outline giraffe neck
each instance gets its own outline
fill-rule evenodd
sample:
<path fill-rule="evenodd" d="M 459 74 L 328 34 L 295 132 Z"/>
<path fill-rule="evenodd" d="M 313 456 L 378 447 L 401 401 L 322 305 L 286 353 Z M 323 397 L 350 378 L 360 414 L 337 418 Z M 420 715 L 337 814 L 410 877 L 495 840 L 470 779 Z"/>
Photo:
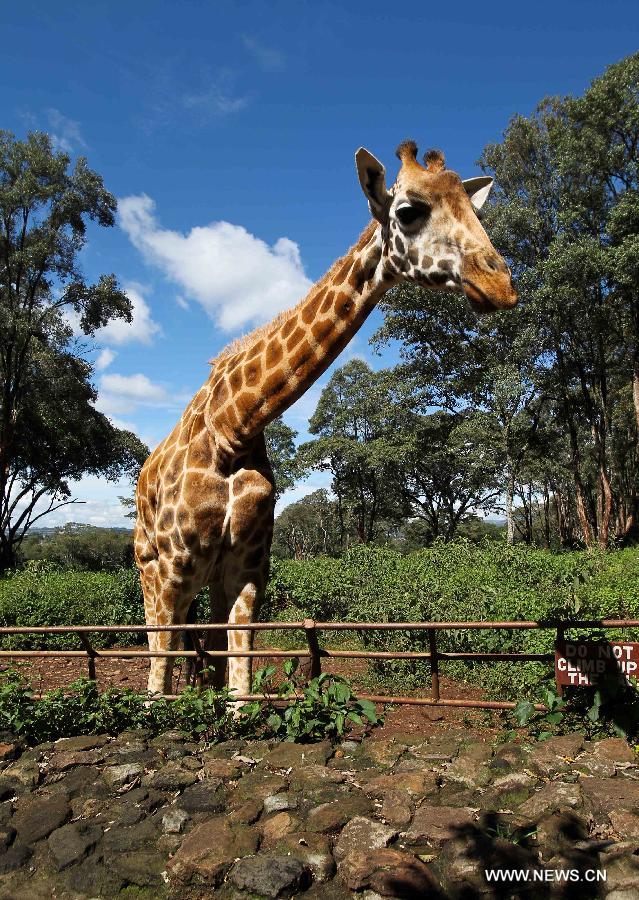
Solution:
<path fill-rule="evenodd" d="M 397 277 L 383 270 L 381 226 L 372 221 L 358 241 L 309 292 L 296 307 L 235 345 L 215 360 L 210 378 L 211 394 L 207 419 L 216 433 L 223 435 L 236 447 L 262 431 L 268 423 L 285 411 L 321 376 L 358 330 L 382 296 L 397 281 Z"/>

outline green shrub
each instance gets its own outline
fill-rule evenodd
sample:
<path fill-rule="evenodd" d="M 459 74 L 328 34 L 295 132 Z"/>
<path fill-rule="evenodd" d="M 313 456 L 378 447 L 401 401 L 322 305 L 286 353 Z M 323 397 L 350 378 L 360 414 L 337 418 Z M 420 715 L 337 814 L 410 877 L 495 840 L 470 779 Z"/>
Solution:
<path fill-rule="evenodd" d="M 144 624 L 144 612 L 138 572 L 133 569 L 125 569 L 115 572 L 95 572 L 63 571 L 45 563 L 32 563 L 22 570 L 0 580 L 0 626 L 26 626 Z M 4 649 L 82 649 L 77 636 L 69 635 L 26 635 L 2 636 L 0 646 Z M 90 637 L 96 647 L 104 647 L 114 643 L 126 645 L 146 640 L 145 635 L 123 634 L 118 635 L 93 633 Z"/>
<path fill-rule="evenodd" d="M 356 698 L 348 680 L 335 676 L 323 675 L 304 686 L 293 677 L 298 660 L 288 660 L 286 666 L 287 678 L 276 685 L 271 681 L 276 667 L 269 667 L 256 673 L 253 689 L 269 695 L 269 700 L 244 704 L 234 716 L 230 692 L 222 690 L 186 688 L 175 701 L 156 699 L 150 704 L 148 695 L 126 690 L 110 689 L 101 694 L 95 681 L 78 679 L 66 688 L 49 691 L 40 700 L 34 697 L 28 682 L 16 671 L 10 670 L 0 673 L 0 731 L 10 731 L 32 745 L 71 736 L 100 733 L 116 734 L 125 730 L 146 729 L 155 735 L 169 730 L 179 730 L 190 738 L 216 742 L 236 737 L 267 738 L 304 742 L 342 736 L 352 724 L 375 724 L 379 721 L 374 704 Z M 289 702 L 283 711 L 278 701 L 284 699 Z M 302 695 L 292 699 L 298 690 Z"/>
<path fill-rule="evenodd" d="M 519 544 L 511 547 L 501 542 L 470 543 L 460 540 L 404 555 L 394 551 L 363 546 L 352 549 L 340 559 L 325 558 L 307 561 L 278 560 L 274 566 L 264 618 L 276 615 L 284 620 L 287 608 L 300 610 L 317 619 L 383 622 L 402 621 L 487 621 L 569 619 L 616 617 L 639 618 L 639 551 L 628 550 L 606 553 L 579 552 L 553 553 Z M 537 696 L 550 677 L 552 667 L 539 663 L 466 663 L 454 661 L 441 663 L 443 673 L 480 683 L 490 694 L 505 697 Z M 550 653 L 555 648 L 553 630 L 450 630 L 436 634 L 439 651 Z M 405 690 L 429 683 L 429 664 L 413 661 L 371 662 L 371 676 L 377 684 Z M 371 650 L 428 651 L 428 632 L 386 632 L 360 631 L 361 645 Z M 336 644 L 333 631 L 321 635 L 326 645 Z M 633 638 L 633 632 L 626 630 L 623 635 L 607 632 L 609 638 Z"/>

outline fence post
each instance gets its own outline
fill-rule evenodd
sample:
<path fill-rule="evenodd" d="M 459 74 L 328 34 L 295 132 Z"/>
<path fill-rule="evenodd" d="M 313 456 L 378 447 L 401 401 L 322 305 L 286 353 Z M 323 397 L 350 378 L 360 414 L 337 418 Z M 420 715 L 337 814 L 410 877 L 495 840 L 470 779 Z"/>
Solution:
<path fill-rule="evenodd" d="M 193 647 L 197 654 L 197 657 L 194 661 L 193 681 L 195 686 L 201 689 L 203 684 L 203 672 L 206 662 L 206 653 L 203 647 L 199 634 L 195 631 L 190 631 L 189 634 Z"/>
<path fill-rule="evenodd" d="M 440 698 L 439 671 L 438 656 L 436 642 L 436 629 L 430 629 L 428 633 L 430 650 L 431 656 L 430 660 L 431 670 L 431 695 L 434 702 L 439 702 Z"/>
<path fill-rule="evenodd" d="M 311 679 L 318 677 L 321 673 L 321 651 L 318 640 L 315 622 L 313 619 L 304 619 L 303 626 L 305 632 L 310 654 L 310 675 Z"/>
<path fill-rule="evenodd" d="M 89 640 L 84 632 L 78 632 L 79 639 L 87 653 L 88 659 L 88 671 L 90 680 L 97 681 L 96 672 L 95 659 L 97 655 Z"/>

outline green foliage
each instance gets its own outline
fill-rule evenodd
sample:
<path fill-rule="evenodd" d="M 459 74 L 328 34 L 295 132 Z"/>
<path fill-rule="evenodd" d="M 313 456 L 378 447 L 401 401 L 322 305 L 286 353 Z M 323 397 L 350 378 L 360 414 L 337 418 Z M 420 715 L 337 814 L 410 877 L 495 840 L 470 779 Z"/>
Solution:
<path fill-rule="evenodd" d="M 138 573 L 133 568 L 114 572 L 94 572 L 62 571 L 47 562 L 34 562 L 11 576 L 0 579 L 0 625 L 8 626 L 140 624 L 144 622 L 144 611 Z M 0 645 L 3 649 L 81 649 L 78 638 L 71 635 L 32 635 L 3 636 Z M 129 644 L 145 639 L 145 635 L 127 634 L 114 635 L 94 633 L 90 638 L 96 647 L 107 646 L 112 643 Z"/>
<path fill-rule="evenodd" d="M 289 660 L 285 667 L 287 679 L 275 686 L 272 681 L 275 668 L 269 667 L 255 674 L 254 690 L 270 693 L 270 698 L 265 703 L 256 701 L 245 705 L 234 715 L 228 690 L 186 688 L 175 701 L 157 699 L 150 703 L 148 696 L 128 690 L 112 689 L 100 694 L 95 681 L 78 679 L 66 688 L 49 691 L 40 699 L 34 698 L 29 684 L 14 669 L 0 673 L 0 730 L 10 731 L 32 744 L 79 735 L 101 733 L 116 734 L 125 730 L 148 729 L 153 735 L 168 730 L 178 730 L 195 740 L 214 742 L 236 737 L 273 738 L 301 742 L 340 737 L 352 725 L 377 724 L 380 720 L 372 703 L 355 697 L 348 681 L 339 677 L 324 675 L 303 687 L 301 699 L 291 699 L 301 685 L 295 678 L 297 660 Z M 287 699 L 289 704 L 283 712 L 276 702 Z"/>
<path fill-rule="evenodd" d="M 88 525 L 72 523 L 53 531 L 30 533 L 23 541 L 20 548 L 20 555 L 23 560 L 45 560 L 65 569 L 92 571 L 115 571 L 133 566 L 133 534 L 131 530 L 95 527 Z"/>
<path fill-rule="evenodd" d="M 275 560 L 263 618 L 299 619 L 309 615 L 319 621 L 337 620 L 382 622 L 397 621 L 533 620 L 620 617 L 639 618 L 639 552 L 631 549 L 607 553 L 577 552 L 555 554 L 520 544 L 510 546 L 497 540 L 478 544 L 456 541 L 407 554 L 371 547 L 355 547 L 339 559 L 323 558 L 305 561 Z M 531 662 L 515 665 L 507 662 L 474 664 L 453 661 L 441 663 L 444 674 L 481 683 L 494 697 L 537 699 L 549 681 L 551 669 L 547 664 Z M 437 633 L 437 646 L 441 651 L 551 653 L 554 648 L 554 631 L 534 630 L 524 631 L 460 630 Z M 369 664 L 374 681 L 404 690 L 425 685 L 429 679 L 429 663 L 410 661 L 375 661 Z M 365 632 L 358 633 L 361 645 L 372 650 L 429 651 L 426 632 Z M 606 632 L 611 639 L 633 637 L 627 629 L 622 635 Z M 327 639 L 334 643 L 337 636 L 333 631 Z"/>
<path fill-rule="evenodd" d="M 276 498 L 294 485 L 298 470 L 295 457 L 295 439 L 298 433 L 284 423 L 281 418 L 277 418 L 266 427 L 264 434 L 268 457 L 275 477 L 276 491 Z"/>
<path fill-rule="evenodd" d="M 293 742 L 305 742 L 342 736 L 352 722 L 359 726 L 366 724 L 377 724 L 382 720 L 377 716 L 375 704 L 370 701 L 357 699 L 348 680 L 336 675 L 324 673 L 308 682 L 296 676 L 298 659 L 289 659 L 284 664 L 285 681 L 273 682 L 276 666 L 269 666 L 257 672 L 253 684 L 253 691 L 269 694 L 269 702 L 266 710 L 258 701 L 243 708 L 250 715 L 256 715 L 261 708 L 268 730 L 276 738 Z M 283 710 L 274 704 L 279 700 L 288 700 L 288 704 Z M 291 702 L 298 693 L 302 695 Z"/>
<path fill-rule="evenodd" d="M 71 168 L 68 154 L 54 151 L 49 136 L 33 132 L 22 142 L 8 132 L 0 131 L 0 239 L 3 261 L 0 282 L 0 522 L 0 573 L 14 565 L 17 548 L 30 527 L 48 512 L 71 501 L 70 482 L 90 473 L 112 480 L 134 475 L 148 451 L 134 433 L 117 429 L 96 407 L 91 365 L 78 353 L 69 317 L 74 317 L 85 336 L 115 319 L 131 320 L 131 302 L 112 275 L 102 275 L 95 285 L 87 284 L 77 262 L 85 243 L 87 223 L 92 220 L 102 226 L 114 225 L 116 202 L 98 174 L 89 169 L 83 157 Z"/>
<path fill-rule="evenodd" d="M 526 727 L 528 732 L 539 740 L 544 740 L 555 734 L 569 733 L 578 730 L 583 731 L 589 740 L 612 735 L 635 741 L 639 736 L 639 690 L 619 677 L 609 676 L 601 680 L 597 688 L 565 688 L 565 697 L 559 697 L 554 688 L 547 689 L 542 699 L 547 708 L 546 712 L 535 711 L 531 703 L 521 700 L 513 711 L 513 715 L 519 727 Z M 514 736 L 517 732 L 511 731 L 509 735 Z"/>

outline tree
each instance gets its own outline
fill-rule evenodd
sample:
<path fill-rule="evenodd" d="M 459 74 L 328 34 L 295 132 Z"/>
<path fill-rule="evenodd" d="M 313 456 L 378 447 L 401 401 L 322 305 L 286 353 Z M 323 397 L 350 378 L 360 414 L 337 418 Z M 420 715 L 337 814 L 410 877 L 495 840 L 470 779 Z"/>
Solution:
<path fill-rule="evenodd" d="M 276 498 L 280 496 L 294 485 L 298 472 L 296 462 L 296 455 L 295 440 L 297 432 L 285 424 L 281 417 L 272 421 L 265 429 L 265 437 L 268 456 L 275 476 L 276 486 Z"/>
<path fill-rule="evenodd" d="M 54 152 L 48 135 L 35 133 L 22 142 L 7 132 L 0 132 L 0 572 L 13 565 L 17 548 L 31 526 L 49 512 L 73 501 L 68 482 L 91 472 L 112 480 L 133 475 L 149 451 L 132 432 L 116 429 L 93 405 L 98 396 L 91 383 L 92 368 L 77 352 L 67 314 L 74 313 L 83 334 L 90 335 L 115 317 L 131 321 L 131 304 L 112 275 L 102 276 L 95 285 L 86 284 L 76 260 L 85 242 L 87 219 L 106 227 L 113 225 L 116 201 L 82 157 L 71 170 L 68 155 Z"/>
<path fill-rule="evenodd" d="M 347 547 L 351 539 L 349 523 L 354 522 L 356 542 L 367 543 L 373 541 L 384 522 L 402 519 L 401 499 L 396 492 L 396 466 L 389 437 L 392 432 L 395 412 L 390 398 L 387 372 L 375 372 L 361 359 L 353 359 L 335 372 L 322 392 L 315 412 L 309 421 L 309 431 L 318 438 L 299 446 L 298 463 L 300 471 L 315 469 L 331 472 L 332 478 L 332 492 L 336 499 L 341 548 Z"/>
<path fill-rule="evenodd" d="M 325 489 L 320 489 L 287 506 L 275 520 L 273 543 L 273 554 L 282 558 L 290 558 L 299 560 L 312 558 L 321 555 L 336 555 L 340 548 L 339 524 L 336 501 L 332 500 Z"/>
<path fill-rule="evenodd" d="M 630 383 L 639 398 L 636 371 L 639 359 L 636 251 L 639 231 L 637 161 L 639 137 L 638 53 L 607 69 L 580 98 L 544 100 L 530 119 L 516 117 L 509 125 L 502 144 L 487 147 L 481 160 L 485 170 L 494 172 L 498 183 L 497 200 L 486 217 L 498 244 L 521 273 L 526 302 L 535 312 L 543 357 L 543 387 L 568 438 L 569 465 L 582 537 L 587 546 L 607 546 L 612 535 L 623 540 L 636 522 L 637 486 L 615 470 L 618 451 L 614 417 Z M 637 428 L 635 420 L 634 453 L 636 457 Z"/>

